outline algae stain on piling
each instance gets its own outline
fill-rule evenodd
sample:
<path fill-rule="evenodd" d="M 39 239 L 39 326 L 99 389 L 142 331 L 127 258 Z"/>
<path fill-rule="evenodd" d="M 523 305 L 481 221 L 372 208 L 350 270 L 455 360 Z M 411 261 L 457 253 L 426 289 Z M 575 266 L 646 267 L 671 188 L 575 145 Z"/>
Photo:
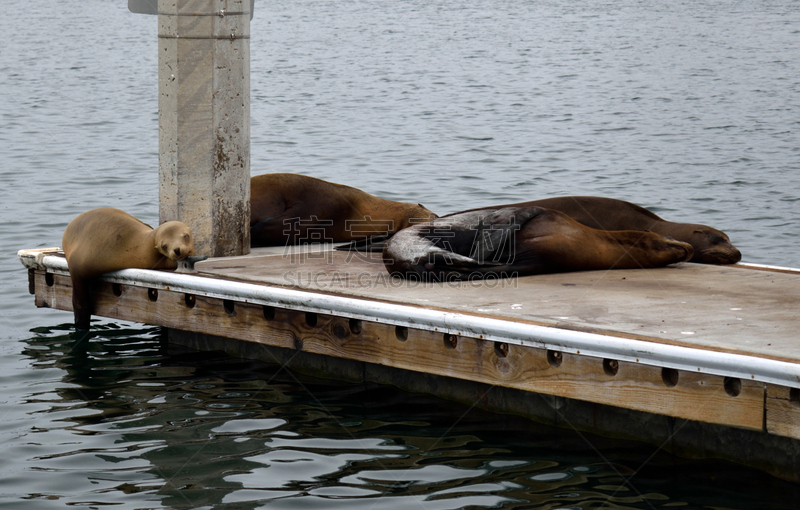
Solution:
<path fill-rule="evenodd" d="M 240 155 L 232 162 L 231 151 L 226 148 L 226 144 L 230 140 L 225 138 L 224 133 L 219 133 L 216 138 L 214 150 L 213 179 L 217 182 L 226 182 L 227 186 L 215 186 L 215 198 L 214 213 L 217 218 L 214 235 L 217 241 L 214 256 L 217 257 L 246 254 L 250 252 L 250 232 L 249 228 L 250 212 L 249 200 L 231 200 L 231 197 L 249 197 L 249 178 L 240 180 L 231 178 L 232 175 L 239 175 L 247 172 L 246 159 Z M 231 185 L 236 187 L 237 193 L 231 193 Z"/>

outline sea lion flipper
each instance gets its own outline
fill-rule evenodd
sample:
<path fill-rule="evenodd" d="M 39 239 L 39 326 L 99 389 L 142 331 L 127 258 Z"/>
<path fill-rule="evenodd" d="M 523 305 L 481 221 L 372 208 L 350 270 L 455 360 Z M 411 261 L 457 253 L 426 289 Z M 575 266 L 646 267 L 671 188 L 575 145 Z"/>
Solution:
<path fill-rule="evenodd" d="M 335 249 L 339 251 L 353 251 L 365 253 L 368 252 L 382 252 L 388 240 L 393 234 L 384 234 L 382 235 L 378 235 L 372 236 L 362 239 L 355 240 L 345 244 L 336 247 Z"/>
<path fill-rule="evenodd" d="M 472 257 L 464 256 L 454 252 L 445 250 L 440 250 L 429 254 L 427 263 L 438 267 L 447 266 L 452 266 L 456 264 L 477 265 L 481 263 Z"/>
<path fill-rule="evenodd" d="M 88 280 L 80 278 L 72 278 L 73 289 L 72 290 L 72 301 L 75 326 L 76 330 L 83 331 L 88 331 L 90 328 L 90 321 L 93 310 L 93 304 L 92 285 Z"/>
<path fill-rule="evenodd" d="M 443 249 L 438 249 L 430 252 L 424 265 L 425 269 L 430 272 L 442 274 L 450 274 L 457 273 L 463 275 L 485 272 L 504 264 L 490 260 L 480 260 Z"/>

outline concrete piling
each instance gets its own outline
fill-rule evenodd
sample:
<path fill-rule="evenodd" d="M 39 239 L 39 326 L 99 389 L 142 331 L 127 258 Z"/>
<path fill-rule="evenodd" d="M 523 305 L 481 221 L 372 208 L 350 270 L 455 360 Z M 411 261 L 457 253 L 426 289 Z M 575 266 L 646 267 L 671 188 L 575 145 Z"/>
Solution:
<path fill-rule="evenodd" d="M 250 252 L 249 216 L 250 152 L 250 0 L 158 0 L 159 74 L 159 222 L 178 220 L 190 225 L 195 238 L 195 254 L 213 257 L 242 255 Z"/>

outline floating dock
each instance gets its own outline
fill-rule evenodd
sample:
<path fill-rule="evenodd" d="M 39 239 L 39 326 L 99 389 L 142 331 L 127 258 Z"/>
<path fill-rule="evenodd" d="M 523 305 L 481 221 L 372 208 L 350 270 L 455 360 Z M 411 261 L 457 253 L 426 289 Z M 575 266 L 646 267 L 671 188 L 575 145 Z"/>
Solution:
<path fill-rule="evenodd" d="M 660 269 L 592 271 L 479 281 L 423 283 L 393 279 L 386 271 L 379 256 L 303 245 L 294 249 L 254 249 L 250 255 L 210 259 L 197 264 L 193 273 L 128 269 L 105 275 L 97 296 L 96 315 L 169 328 L 169 341 L 202 349 L 221 349 L 238 356 L 282 363 L 323 376 L 392 384 L 407 390 L 428 392 L 492 410 L 513 413 L 571 428 L 648 441 L 682 455 L 724 458 L 762 469 L 787 480 L 800 480 L 800 270 L 752 265 L 713 266 L 687 263 Z M 71 311 L 71 283 L 66 261 L 59 249 L 21 250 L 18 256 L 29 272 L 30 290 L 37 306 Z"/>

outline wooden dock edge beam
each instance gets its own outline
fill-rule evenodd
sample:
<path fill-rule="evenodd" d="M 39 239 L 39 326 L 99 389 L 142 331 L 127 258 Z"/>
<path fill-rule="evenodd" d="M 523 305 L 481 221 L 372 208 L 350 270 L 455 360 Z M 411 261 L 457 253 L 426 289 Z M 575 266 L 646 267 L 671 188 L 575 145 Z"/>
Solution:
<path fill-rule="evenodd" d="M 549 324 L 465 313 L 454 310 L 440 310 L 406 304 L 277 286 L 229 280 L 211 275 L 200 276 L 160 271 L 128 269 L 106 274 L 103 279 L 113 283 L 181 292 L 232 301 L 338 316 L 511 344 L 679 370 L 800 388 L 800 363 L 738 353 L 717 351 L 632 338 L 609 333 L 592 333 L 558 327 Z M 68 269 L 64 257 L 48 255 L 47 250 L 29 250 L 20 252 L 19 257 L 26 267 L 67 275 Z"/>
<path fill-rule="evenodd" d="M 644 442 L 684 458 L 695 459 L 719 459 L 760 470 L 787 481 L 800 483 L 800 441 L 757 431 L 712 424 L 552 395 L 548 395 L 472 381 L 411 371 L 308 352 L 231 339 L 210 335 L 170 329 L 168 333 L 169 344 L 204 351 L 222 351 L 232 356 L 284 366 L 294 371 L 316 377 L 356 383 L 390 385 L 405 391 L 428 394 L 492 412 L 518 416 L 549 425 L 601 436 Z"/>
<path fill-rule="evenodd" d="M 688 419 L 770 432 L 800 439 L 800 429 L 790 426 L 800 415 L 800 390 L 744 379 L 705 374 L 607 358 L 602 358 L 525 345 L 518 345 L 441 332 L 264 305 L 171 290 L 105 281 L 98 296 L 97 315 L 231 338 L 420 372 L 425 372 L 552 395 L 573 398 Z M 68 275 L 33 269 L 31 283 L 37 306 L 71 310 L 71 282 Z M 775 410 L 764 406 L 765 400 L 776 405 Z"/>

